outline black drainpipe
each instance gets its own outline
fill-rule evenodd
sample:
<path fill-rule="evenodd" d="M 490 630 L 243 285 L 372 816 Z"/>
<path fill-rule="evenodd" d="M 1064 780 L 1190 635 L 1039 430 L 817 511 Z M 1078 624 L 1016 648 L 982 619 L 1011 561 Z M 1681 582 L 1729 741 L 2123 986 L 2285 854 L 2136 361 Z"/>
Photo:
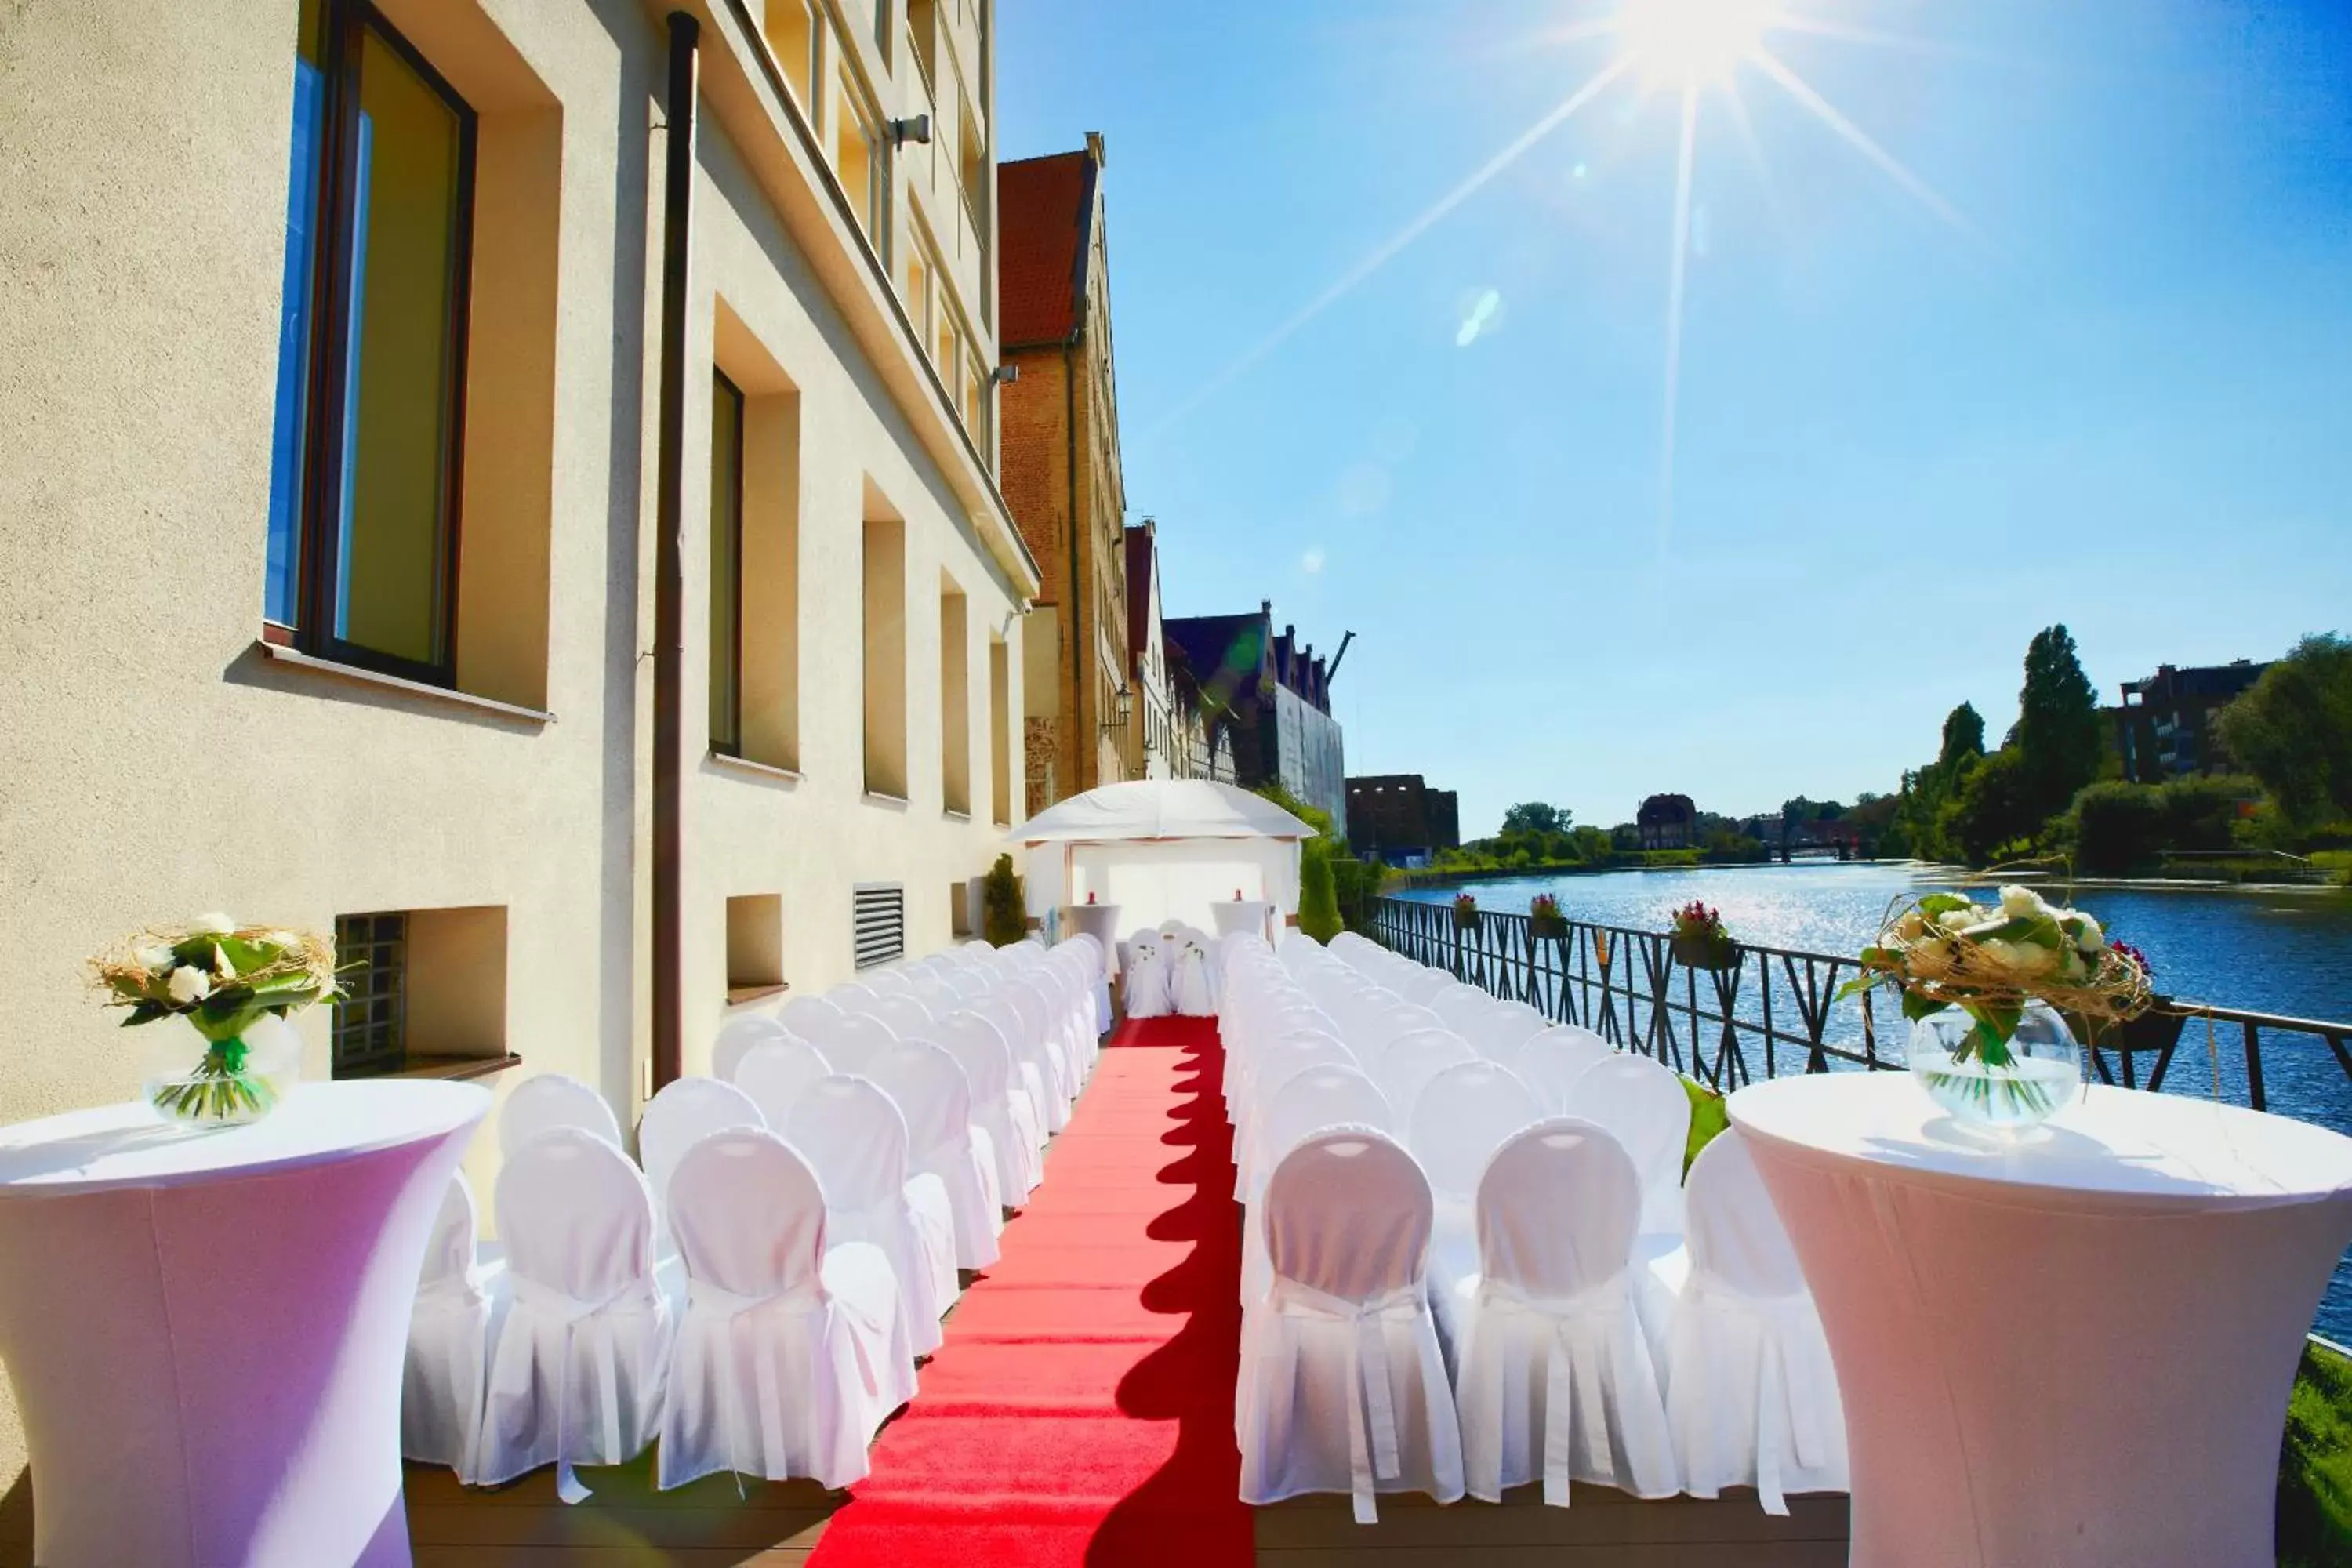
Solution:
<path fill-rule="evenodd" d="M 652 1079 L 655 1091 L 681 1075 L 683 1026 L 681 911 L 682 840 L 683 490 L 688 274 L 698 98 L 698 22 L 688 12 L 668 15 L 668 59 L 657 466 L 652 787 Z"/>

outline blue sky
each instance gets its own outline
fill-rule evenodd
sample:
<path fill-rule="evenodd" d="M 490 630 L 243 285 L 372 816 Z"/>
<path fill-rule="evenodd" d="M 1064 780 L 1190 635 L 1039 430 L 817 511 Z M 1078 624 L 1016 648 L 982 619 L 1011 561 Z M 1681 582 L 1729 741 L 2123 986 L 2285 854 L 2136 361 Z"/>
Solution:
<path fill-rule="evenodd" d="M 1931 758 L 1948 707 L 1973 700 L 1996 737 L 2013 718 L 2024 645 L 2040 626 L 2067 622 L 2105 698 L 2158 665 L 2274 656 L 2302 633 L 2352 625 L 2352 6 L 2208 0 L 1809 0 L 1795 14 L 1898 42 L 1777 29 L 1765 47 L 1959 216 L 1946 222 L 1751 65 L 1736 78 L 1755 151 L 1721 90 L 1704 97 L 1697 120 L 1670 521 L 1662 479 L 1679 96 L 1622 80 L 1525 152 L 1362 281 L 1255 358 L 1271 335 L 1617 57 L 1615 38 L 1559 37 L 1614 12 L 1610 0 L 1296 0 L 1146 5 L 1096 0 L 1003 0 L 999 19 L 1000 155 L 1017 159 L 1106 134 L 1115 330 L 1129 511 L 1160 519 L 1170 614 L 1234 612 L 1265 599 L 1321 650 L 1358 633 L 1334 689 L 1351 773 L 1418 772 L 1461 793 L 1464 832 L 1490 832 L 1508 802 L 1543 797 L 1601 826 L 1627 819 L 1644 793 L 1677 789 L 1726 814 L 1895 787 L 1901 768 Z"/>

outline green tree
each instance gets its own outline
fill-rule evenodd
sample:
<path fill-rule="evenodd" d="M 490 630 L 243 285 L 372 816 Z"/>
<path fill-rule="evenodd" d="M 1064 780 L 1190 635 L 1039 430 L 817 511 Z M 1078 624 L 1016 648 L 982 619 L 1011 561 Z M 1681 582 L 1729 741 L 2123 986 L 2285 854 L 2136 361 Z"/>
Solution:
<path fill-rule="evenodd" d="M 1022 880 L 1015 873 L 1010 854 L 1001 854 L 983 879 L 982 936 L 995 947 L 1008 947 L 1024 940 L 1028 926 Z"/>
<path fill-rule="evenodd" d="M 2035 635 L 2027 650 L 2013 749 L 2021 753 L 2021 774 L 2028 804 L 2039 817 L 2051 816 L 2065 808 L 2078 790 L 2098 778 L 2105 749 L 2095 689 L 2082 668 L 2072 636 L 2062 623 Z"/>
<path fill-rule="evenodd" d="M 1555 834 L 1569 829 L 1572 814 L 1569 810 L 1541 802 L 1524 802 L 1511 805 L 1504 815 L 1500 833 L 1503 837 L 1524 834 Z"/>
<path fill-rule="evenodd" d="M 2338 633 L 2307 637 L 2218 716 L 2220 735 L 2230 754 L 2259 780 L 2281 812 L 2295 827 L 2307 831 L 2352 816 L 2352 639 Z"/>
<path fill-rule="evenodd" d="M 1329 851 L 1319 839 L 1307 845 L 1302 858 L 1301 895 L 1298 917 L 1300 930 L 1318 942 L 1327 943 L 1344 929 L 1338 904 L 1334 874 Z"/>
<path fill-rule="evenodd" d="M 1944 722 L 1941 746 L 1935 768 L 1948 778 L 1965 763 L 1984 754 L 1984 721 L 1971 703 L 1964 700 L 1951 710 Z"/>
<path fill-rule="evenodd" d="M 1971 864 L 1980 866 L 1994 860 L 2010 846 L 2032 837 L 2044 820 L 2026 756 L 2021 748 L 2011 745 L 1975 762 L 1939 814 L 1937 824 L 1940 841 Z"/>

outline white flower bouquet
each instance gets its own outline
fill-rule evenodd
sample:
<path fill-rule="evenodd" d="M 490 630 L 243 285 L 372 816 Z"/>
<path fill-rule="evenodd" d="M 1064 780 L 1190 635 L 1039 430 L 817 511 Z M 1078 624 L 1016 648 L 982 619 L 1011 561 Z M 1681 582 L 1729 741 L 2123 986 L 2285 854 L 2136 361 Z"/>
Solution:
<path fill-rule="evenodd" d="M 89 961 L 95 984 L 107 994 L 107 1005 L 128 1008 L 123 1026 L 142 1026 L 173 1016 L 184 1018 L 207 1043 L 200 1062 L 189 1075 L 149 1087 L 150 1099 L 163 1113 L 184 1121 L 226 1122 L 255 1120 L 273 1108 L 279 1091 L 268 1075 L 249 1070 L 250 1049 L 243 1037 L 265 1016 L 280 1016 L 339 994 L 331 939 L 268 926 L 240 927 L 224 915 L 205 915 L 181 928 L 151 928 L 129 939 L 120 949 Z"/>
<path fill-rule="evenodd" d="M 1995 905 L 1980 905 L 1959 894 L 1933 893 L 1894 909 L 1874 942 L 1858 955 L 1864 971 L 1839 992 L 1841 998 L 1887 984 L 1900 990 L 1905 1016 L 1915 1023 L 1951 1006 L 1964 1011 L 1973 1025 L 1950 1048 L 1956 1061 L 1976 1058 L 1989 1068 L 2005 1068 L 2027 1003 L 2036 1001 L 2095 1020 L 2127 1021 L 2147 1010 L 2152 998 L 2145 963 L 2133 950 L 2108 941 L 2098 921 L 2083 911 L 2050 904 L 2030 887 L 2007 886 Z"/>

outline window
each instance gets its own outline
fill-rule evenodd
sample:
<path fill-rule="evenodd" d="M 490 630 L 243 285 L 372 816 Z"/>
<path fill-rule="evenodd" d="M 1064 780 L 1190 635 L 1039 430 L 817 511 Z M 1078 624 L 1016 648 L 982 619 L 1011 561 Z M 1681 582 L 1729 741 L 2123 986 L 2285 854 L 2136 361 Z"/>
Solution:
<path fill-rule="evenodd" d="M 764 31 L 778 65 L 804 115 L 815 125 L 819 110 L 812 86 L 822 79 L 818 57 L 822 29 L 810 0 L 768 0 Z"/>
<path fill-rule="evenodd" d="M 976 237 L 987 234 L 988 187 L 991 176 L 990 158 L 981 130 L 968 98 L 961 105 L 959 133 L 960 172 L 962 194 Z"/>
<path fill-rule="evenodd" d="M 1012 806 L 1011 762 L 1009 646 L 1002 637 L 990 637 L 990 698 L 989 711 L 992 786 L 992 818 L 998 826 L 1010 826 Z"/>
<path fill-rule="evenodd" d="M 275 426 L 265 614 L 310 652 L 414 679 L 454 685 L 457 563 L 476 117 L 446 82 L 370 8 L 353 0 L 303 0 L 299 32 L 294 132 Z"/>
<path fill-rule="evenodd" d="M 730 897 L 726 901 L 725 921 L 728 1001 L 735 1005 L 773 993 L 783 988 L 781 895 L 772 894 Z"/>
<path fill-rule="evenodd" d="M 905 521 L 878 512 L 878 498 L 868 488 L 868 516 L 863 526 L 862 636 L 865 789 L 867 794 L 902 800 L 907 797 L 907 599 Z"/>
<path fill-rule="evenodd" d="M 711 421 L 709 668 L 709 747 L 725 755 L 741 754 L 742 681 L 743 443 L 744 396 L 723 374 L 714 374 Z"/>
<path fill-rule="evenodd" d="M 344 1079 L 403 1072 L 461 1076 L 483 1063 L 505 1065 L 507 910 L 501 905 L 339 915 L 335 922 L 337 956 L 346 996 L 331 1007 L 331 1076 Z"/>
<path fill-rule="evenodd" d="M 876 117 L 855 79 L 845 69 L 840 76 L 841 113 L 835 135 L 835 169 L 846 193 L 860 226 L 878 252 L 885 248 L 882 223 L 887 194 L 885 157 Z"/>
<path fill-rule="evenodd" d="M 919 340 L 928 346 L 931 340 L 934 271 L 928 258 L 928 247 L 919 237 L 908 247 L 906 307 Z"/>
<path fill-rule="evenodd" d="M 936 60 L 939 24 L 936 0 L 907 0 L 908 30 L 911 44 L 911 52 L 927 91 L 932 89 L 938 76 Z"/>
<path fill-rule="evenodd" d="M 854 967 L 860 970 L 894 961 L 905 953 L 903 888 L 897 884 L 863 884 L 853 889 Z"/>
<path fill-rule="evenodd" d="M 968 598 L 950 579 L 943 578 L 940 603 L 942 798 L 944 811 L 968 816 L 971 811 L 971 689 Z"/>

